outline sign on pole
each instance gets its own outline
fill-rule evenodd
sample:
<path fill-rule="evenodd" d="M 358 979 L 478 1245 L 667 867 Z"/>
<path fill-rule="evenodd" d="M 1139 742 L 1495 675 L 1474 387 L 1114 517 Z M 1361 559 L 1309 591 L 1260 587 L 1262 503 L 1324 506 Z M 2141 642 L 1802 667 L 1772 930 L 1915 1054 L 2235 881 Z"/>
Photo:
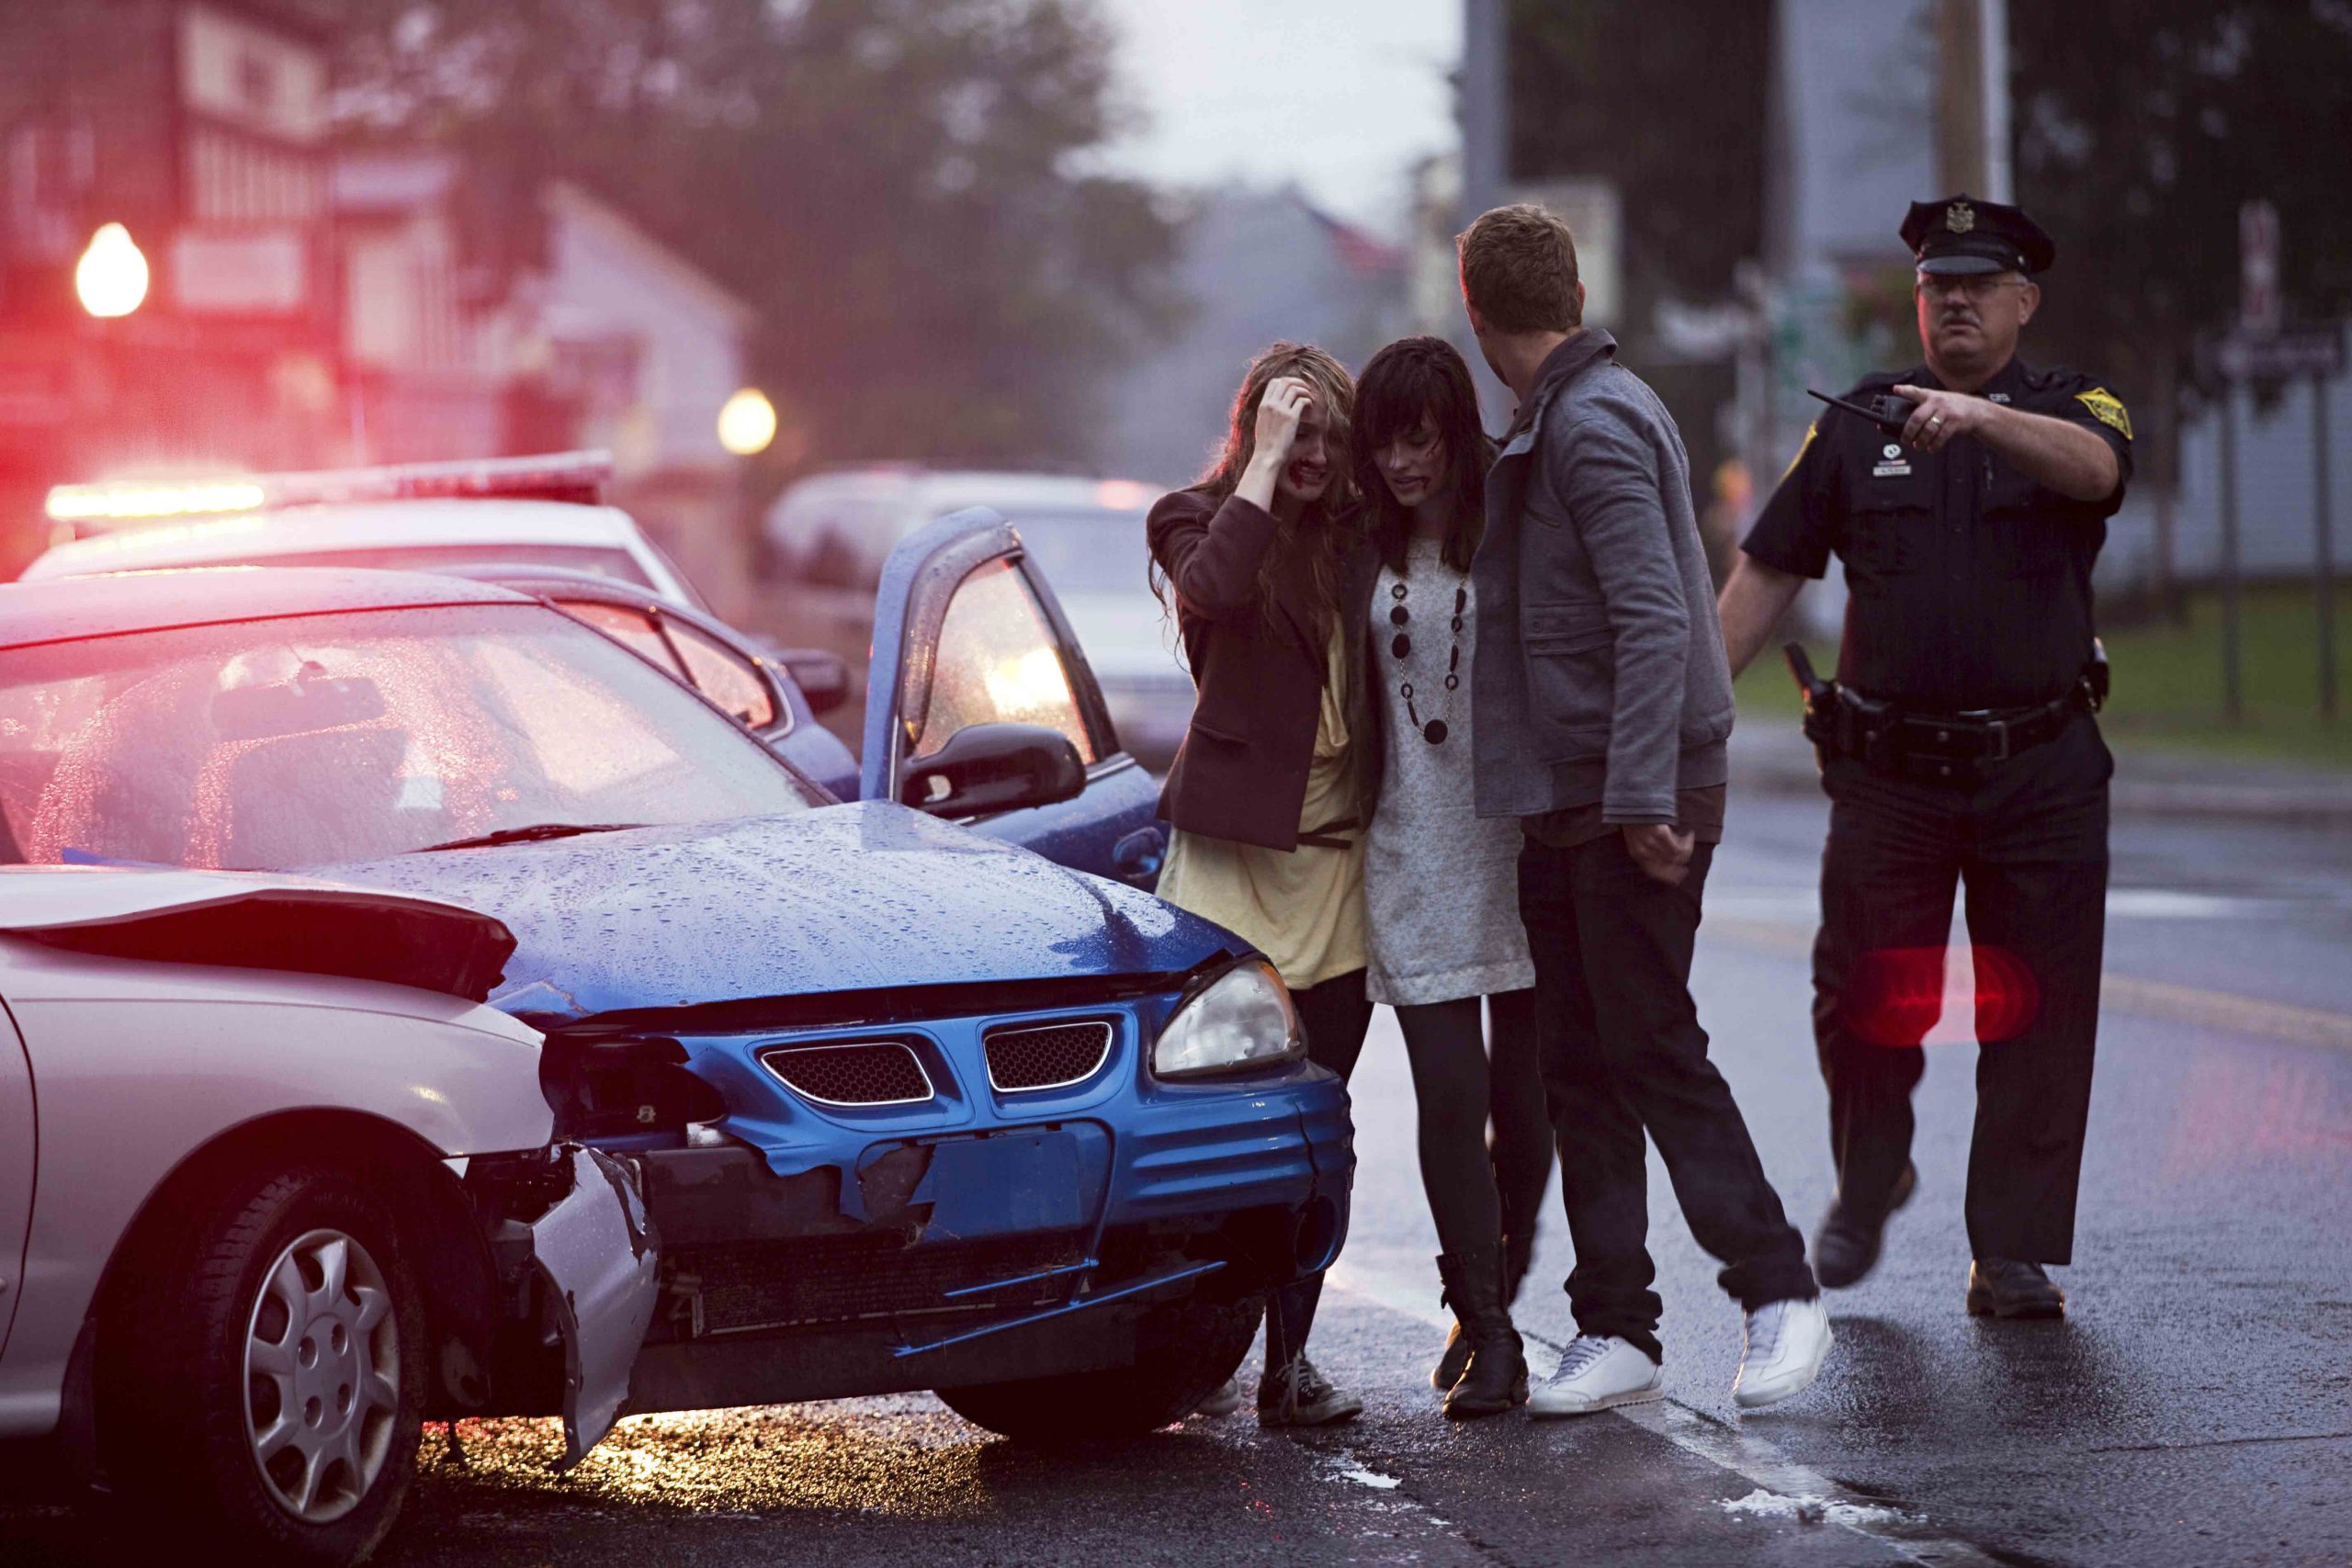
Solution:
<path fill-rule="evenodd" d="M 2241 332 L 2229 334 L 2216 347 L 2214 363 L 2225 377 L 2234 381 L 2280 381 L 2308 378 L 2334 378 L 2341 373 L 2346 363 L 2341 328 L 2332 325 L 2301 326 L 2259 337 Z"/>
<path fill-rule="evenodd" d="M 2241 262 L 2241 332 L 2251 336 L 2263 337 L 2277 333 L 2281 319 L 2279 279 L 2279 229 L 2276 208 L 2266 200 L 2244 202 L 2240 210 Z"/>

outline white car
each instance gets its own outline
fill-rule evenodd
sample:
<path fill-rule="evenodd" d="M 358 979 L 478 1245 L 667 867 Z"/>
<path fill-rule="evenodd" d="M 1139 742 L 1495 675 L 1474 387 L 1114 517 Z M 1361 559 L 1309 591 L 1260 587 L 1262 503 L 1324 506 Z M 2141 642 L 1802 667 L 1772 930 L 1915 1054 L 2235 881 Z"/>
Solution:
<path fill-rule="evenodd" d="M 1155 767 L 1171 759 L 1187 728 L 1194 694 L 1171 618 L 1149 588 L 1145 518 L 1157 491 L 1140 481 L 1031 473 L 929 469 L 901 465 L 878 465 L 821 472 L 798 481 L 781 496 L 763 524 L 767 545 L 787 577 L 830 588 L 870 589 L 890 550 L 919 525 L 967 508 L 984 505 L 1008 520 L 1053 582 L 1078 643 L 1085 649 L 1122 743 L 1131 754 Z"/>
<path fill-rule="evenodd" d="M 211 1552 L 255 1561 L 356 1562 L 390 1529 L 411 1482 L 422 1420 L 468 1412 L 521 1361 L 561 1404 L 573 1460 L 610 1427 L 656 1302 L 655 1248 L 633 1169 L 598 1151 L 551 1143 L 553 1115 L 539 1081 L 541 1036 L 482 1002 L 515 942 L 498 919 L 434 900 L 271 874 L 11 866 L 0 875 L 0 1438 L 61 1436 L 76 1469 L 139 1499 L 141 1516 Z"/>
<path fill-rule="evenodd" d="M 22 572 L 27 581 L 113 571 L 216 565 L 322 566 L 427 571 L 485 567 L 561 569 L 623 581 L 690 610 L 708 607 L 628 513 L 595 501 L 611 473 L 608 454 L 585 452 L 529 457 L 224 479 L 177 484 L 70 485 L 53 489 L 47 504 L 57 541 Z"/>

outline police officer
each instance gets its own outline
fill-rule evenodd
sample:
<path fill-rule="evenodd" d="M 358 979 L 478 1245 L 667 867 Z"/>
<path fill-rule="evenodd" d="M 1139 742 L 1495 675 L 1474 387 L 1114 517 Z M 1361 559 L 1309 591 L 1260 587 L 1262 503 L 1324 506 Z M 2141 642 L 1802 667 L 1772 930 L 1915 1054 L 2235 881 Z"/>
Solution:
<path fill-rule="evenodd" d="M 2056 247 L 2022 210 L 1963 195 L 1912 206 L 1899 233 L 1917 256 L 1915 293 L 1925 365 L 1865 378 L 1846 400 L 1885 403 L 1886 423 L 1834 407 L 1820 417 L 1747 537 L 1718 606 L 1734 671 L 1755 658 L 1800 587 L 1838 556 L 1850 591 L 1837 678 L 1808 692 L 1808 723 L 1832 803 L 1815 962 L 1816 1042 L 1828 1092 L 1838 1192 L 1815 1240 L 1815 1269 L 1823 1286 L 1852 1285 L 1875 1265 L 1887 1216 L 1912 1195 L 1912 1091 L 1925 1067 L 1921 1042 L 1937 1020 L 1955 887 L 1962 885 L 1977 981 L 1978 1100 L 1964 1210 L 1973 1258 L 1965 1300 L 1969 1313 L 2007 1318 L 2062 1315 L 2065 1298 L 2044 1267 L 2069 1262 L 2093 1063 L 2102 954 L 2110 756 L 2091 716 L 2106 689 L 2092 622 L 2091 570 L 2132 471 L 2130 417 L 2119 399 L 2087 376 L 2027 366 L 2015 353 Z"/>

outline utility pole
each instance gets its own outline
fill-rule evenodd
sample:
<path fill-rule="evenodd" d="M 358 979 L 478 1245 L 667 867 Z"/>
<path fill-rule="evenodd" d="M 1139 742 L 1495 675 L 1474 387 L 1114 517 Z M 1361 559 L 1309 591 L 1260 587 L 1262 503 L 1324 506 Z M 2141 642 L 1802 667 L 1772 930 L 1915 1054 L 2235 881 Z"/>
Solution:
<path fill-rule="evenodd" d="M 2319 707 L 2323 718 L 2333 720 L 2338 714 L 2335 627 L 2332 506 L 2329 443 L 2332 435 L 2329 404 L 2329 374 L 2314 374 L 2311 380 L 2314 477 L 2315 588 L 2318 645 Z"/>
<path fill-rule="evenodd" d="M 1934 130 L 1934 164 L 1939 192 L 1970 192 L 1988 199 L 2004 199 L 1990 190 L 1986 114 L 1988 65 L 1985 44 L 1985 0 L 1932 0 L 1931 22 L 1935 39 Z"/>
<path fill-rule="evenodd" d="M 2013 199 L 2007 0 L 1931 0 L 1930 20 L 1935 39 L 1934 165 L 1939 191 L 1967 191 L 1988 200 L 2007 203 Z"/>

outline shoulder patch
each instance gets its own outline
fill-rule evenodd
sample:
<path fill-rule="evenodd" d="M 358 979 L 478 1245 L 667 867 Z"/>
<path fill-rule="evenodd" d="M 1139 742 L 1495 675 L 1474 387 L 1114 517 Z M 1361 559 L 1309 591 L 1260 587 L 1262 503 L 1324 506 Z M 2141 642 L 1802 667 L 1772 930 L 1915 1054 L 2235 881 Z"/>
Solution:
<path fill-rule="evenodd" d="M 1810 425 L 1803 441 L 1781 476 L 1783 482 L 1798 468 L 1817 435 L 1817 423 Z"/>
<path fill-rule="evenodd" d="M 2120 400 L 2102 387 L 2096 387 L 2090 390 L 2075 394 L 2076 400 L 2085 405 L 2094 417 L 2120 433 L 2128 442 L 2133 438 L 2132 428 L 2127 410 Z"/>

